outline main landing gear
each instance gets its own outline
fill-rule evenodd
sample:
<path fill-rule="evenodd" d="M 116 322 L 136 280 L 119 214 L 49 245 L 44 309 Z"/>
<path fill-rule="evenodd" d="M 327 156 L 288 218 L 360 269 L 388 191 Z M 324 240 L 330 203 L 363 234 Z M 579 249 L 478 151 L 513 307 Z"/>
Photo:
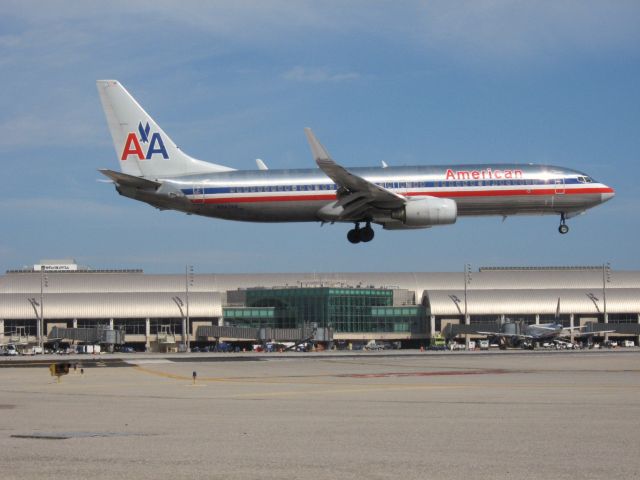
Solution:
<path fill-rule="evenodd" d="M 565 234 L 569 232 L 569 228 L 566 224 L 566 222 L 565 213 L 561 213 L 561 217 L 560 224 L 558 230 L 560 234 Z"/>
<path fill-rule="evenodd" d="M 361 229 L 359 223 L 355 223 L 355 228 L 350 230 L 347 235 L 347 238 L 350 243 L 355 244 L 362 242 L 366 243 L 371 241 L 374 237 L 374 231 L 371 226 L 370 222 L 366 222 L 366 226 Z"/>

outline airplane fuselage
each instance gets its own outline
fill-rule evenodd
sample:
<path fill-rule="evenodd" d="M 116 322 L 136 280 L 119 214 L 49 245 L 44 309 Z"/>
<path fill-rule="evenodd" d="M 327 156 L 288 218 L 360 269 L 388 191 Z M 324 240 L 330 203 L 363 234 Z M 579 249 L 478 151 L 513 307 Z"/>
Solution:
<path fill-rule="evenodd" d="M 553 166 L 506 164 L 479 164 L 475 165 L 458 165 L 370 168 L 350 168 L 349 171 L 389 190 L 409 198 L 432 197 L 449 198 L 456 202 L 459 216 L 543 214 L 573 214 L 593 207 L 613 197 L 613 189 L 578 171 Z M 137 190 L 120 192 L 163 208 L 175 209 L 194 214 L 225 219 L 256 222 L 299 222 L 332 221 L 319 215 L 319 210 L 329 202 L 337 200 L 338 187 L 320 169 L 294 169 L 290 170 L 261 170 L 235 171 L 157 179 L 165 185 L 166 195 L 161 191 L 151 195 Z M 353 221 L 347 218 L 340 221 Z"/>
<path fill-rule="evenodd" d="M 558 323 L 531 324 L 527 325 L 522 322 L 507 322 L 502 324 L 499 333 L 493 334 L 486 332 L 481 332 L 497 339 L 501 349 L 508 348 L 527 348 L 532 349 L 537 344 L 547 341 L 553 341 L 563 334 L 565 330 L 562 324 Z"/>

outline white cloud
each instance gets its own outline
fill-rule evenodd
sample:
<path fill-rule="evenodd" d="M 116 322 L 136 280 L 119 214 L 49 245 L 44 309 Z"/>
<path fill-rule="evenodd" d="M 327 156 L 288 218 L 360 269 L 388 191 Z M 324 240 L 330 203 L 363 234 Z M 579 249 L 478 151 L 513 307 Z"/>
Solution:
<path fill-rule="evenodd" d="M 51 112 L 45 112 L 41 110 L 40 114 L 24 112 L 20 116 L 7 119 L 0 123 L 0 131 L 4 133 L 0 137 L 0 149 L 9 149 L 22 146 L 38 147 L 47 146 L 57 146 L 68 147 L 72 146 L 104 144 L 108 139 L 107 135 L 102 129 L 98 128 L 89 121 L 89 117 L 86 112 L 75 112 L 69 111 L 65 112 L 59 117 L 51 116 Z"/>
<path fill-rule="evenodd" d="M 563 0 L 536 2 L 513 0 L 463 0 L 459 1 L 433 0 L 423 4 L 418 35 L 426 41 L 428 47 L 444 54 L 451 54 L 485 61 L 492 58 L 528 58 L 532 56 L 561 55 L 567 51 L 600 52 L 614 50 L 637 50 L 640 43 L 640 3 L 633 1 L 604 2 L 596 0 Z"/>
<path fill-rule="evenodd" d="M 332 72 L 327 68 L 307 68 L 300 66 L 296 66 L 282 74 L 283 78 L 290 81 L 318 83 L 335 83 L 354 80 L 360 78 L 360 74 L 353 72 L 336 73 Z"/>
<path fill-rule="evenodd" d="M 249 44 L 255 47 L 275 45 L 296 45 L 319 36 L 329 39 L 343 36 L 386 38 L 399 45 L 429 48 L 443 55 L 463 55 L 467 58 L 512 57 L 561 53 L 566 49 L 576 49 L 590 52 L 623 49 L 637 50 L 640 43 L 640 2 L 633 0 L 602 1 L 598 0 L 561 0 L 534 2 L 519 0 L 415 0 L 401 3 L 382 1 L 359 1 L 345 2 L 336 0 L 291 2 L 286 0 L 217 2 L 198 1 L 177 3 L 171 0 L 121 0 L 94 3 L 80 2 L 36 2 L 6 0 L 0 7 L 0 16 L 11 21 L 13 31 L 0 35 L 0 49 L 16 48 L 16 56 L 1 51 L 0 64 L 19 57 L 20 51 L 45 50 L 46 65 L 75 60 L 84 52 L 94 54 L 97 48 L 112 56 L 126 47 L 131 53 L 131 64 L 153 65 L 161 57 L 169 56 L 166 50 L 174 48 L 172 40 L 179 34 L 184 40 L 202 38 L 181 54 L 228 49 L 231 44 Z M 321 69 L 292 73 L 310 80 L 333 75 Z"/>

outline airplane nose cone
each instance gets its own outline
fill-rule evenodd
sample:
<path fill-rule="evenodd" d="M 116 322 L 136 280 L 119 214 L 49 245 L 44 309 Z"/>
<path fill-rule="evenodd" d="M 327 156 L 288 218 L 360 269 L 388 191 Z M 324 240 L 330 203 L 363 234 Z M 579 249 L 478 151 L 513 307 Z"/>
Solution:
<path fill-rule="evenodd" d="M 607 187 L 607 191 L 603 193 L 601 193 L 601 202 L 605 202 L 611 199 L 615 196 L 615 191 L 611 188 Z"/>

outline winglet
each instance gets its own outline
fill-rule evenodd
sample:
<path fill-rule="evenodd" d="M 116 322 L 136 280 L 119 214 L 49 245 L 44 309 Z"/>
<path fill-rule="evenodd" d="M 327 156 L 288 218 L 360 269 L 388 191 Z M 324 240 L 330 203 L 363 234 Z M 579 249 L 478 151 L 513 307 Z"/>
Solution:
<path fill-rule="evenodd" d="M 268 170 L 268 168 L 264 161 L 262 159 L 256 158 L 258 159 L 255 159 L 256 164 L 259 170 Z"/>
<path fill-rule="evenodd" d="M 317 139 L 314 135 L 311 129 L 307 127 L 305 131 L 306 136 L 316 163 L 320 164 L 321 160 L 327 162 L 334 163 L 327 151 Z"/>

